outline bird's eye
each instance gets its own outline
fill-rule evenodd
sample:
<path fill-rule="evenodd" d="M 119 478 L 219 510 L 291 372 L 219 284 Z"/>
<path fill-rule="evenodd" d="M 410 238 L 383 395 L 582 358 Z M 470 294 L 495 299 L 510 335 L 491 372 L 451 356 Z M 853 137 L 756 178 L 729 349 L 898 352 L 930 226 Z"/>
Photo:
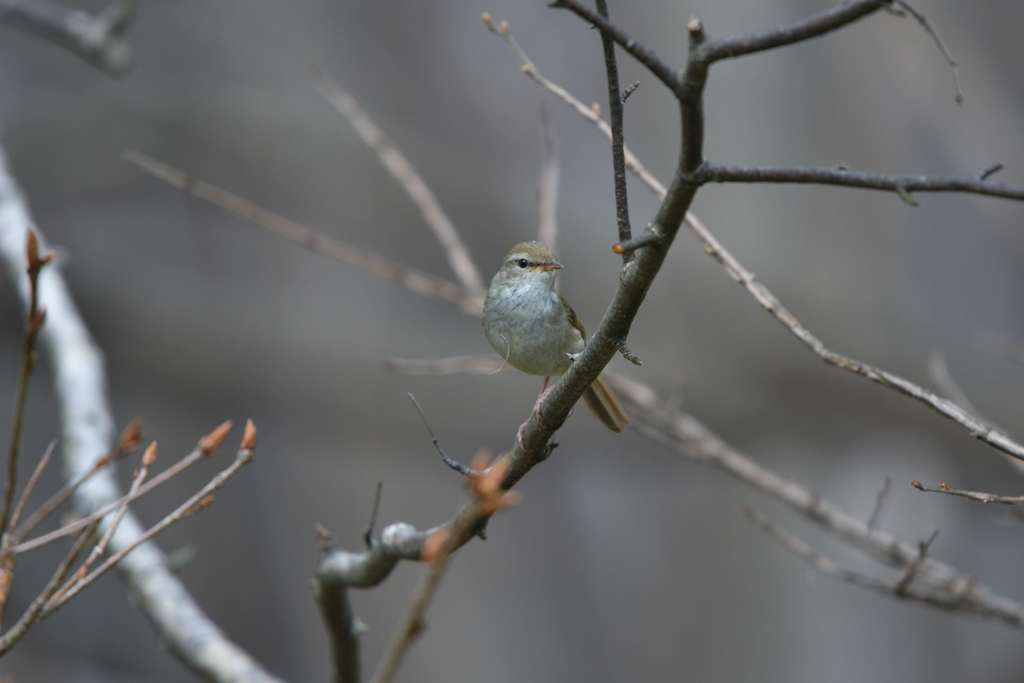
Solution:
<path fill-rule="evenodd" d="M 524 258 L 517 260 L 517 265 L 521 268 L 526 268 L 529 264 L 528 260 Z"/>

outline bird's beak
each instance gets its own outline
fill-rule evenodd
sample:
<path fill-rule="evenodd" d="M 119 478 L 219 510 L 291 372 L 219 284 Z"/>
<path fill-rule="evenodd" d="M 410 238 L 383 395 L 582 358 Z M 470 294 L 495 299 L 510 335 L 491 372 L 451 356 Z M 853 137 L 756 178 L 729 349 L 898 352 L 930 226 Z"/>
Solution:
<path fill-rule="evenodd" d="M 553 259 L 540 266 L 543 271 L 550 271 L 559 270 L 563 268 L 562 264 L 558 261 Z"/>

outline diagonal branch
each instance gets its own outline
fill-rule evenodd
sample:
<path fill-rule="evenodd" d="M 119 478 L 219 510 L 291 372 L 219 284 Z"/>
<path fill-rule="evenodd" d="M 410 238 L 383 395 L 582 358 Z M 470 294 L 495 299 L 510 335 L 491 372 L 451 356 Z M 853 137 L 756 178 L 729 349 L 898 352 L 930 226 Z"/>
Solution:
<path fill-rule="evenodd" d="M 137 151 L 131 150 L 124 153 L 123 158 L 153 177 L 197 198 L 210 203 L 267 231 L 276 236 L 316 253 L 346 264 L 363 268 L 375 276 L 392 281 L 419 295 L 442 300 L 456 305 L 465 312 L 478 315 L 483 301 L 472 297 L 458 284 L 401 264 L 364 249 L 358 248 L 279 215 L 255 203 Z"/>
<path fill-rule="evenodd" d="M 427 184 L 405 156 L 387 140 L 383 132 L 363 110 L 353 96 L 322 74 L 316 73 L 314 77 L 318 90 L 331 106 L 351 124 L 363 142 L 377 154 L 381 162 L 420 210 L 423 218 L 440 243 L 451 268 L 465 291 L 473 298 L 482 301 L 485 293 L 484 281 L 467 248 L 452 222 Z"/>

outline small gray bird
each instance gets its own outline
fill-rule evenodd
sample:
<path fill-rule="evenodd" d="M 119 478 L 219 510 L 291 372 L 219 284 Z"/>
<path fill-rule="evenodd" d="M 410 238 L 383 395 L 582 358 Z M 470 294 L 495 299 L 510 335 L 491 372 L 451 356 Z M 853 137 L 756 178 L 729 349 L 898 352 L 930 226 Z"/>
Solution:
<path fill-rule="evenodd" d="M 514 244 L 491 282 L 484 305 L 483 328 L 488 341 L 497 353 L 509 364 L 523 372 L 544 377 L 544 389 L 551 375 L 560 375 L 568 369 L 574 356 L 584 351 L 586 337 L 584 328 L 570 305 L 555 290 L 556 272 L 563 267 L 543 244 L 533 241 Z M 615 396 L 602 378 L 598 377 L 583 395 L 585 402 L 598 419 L 612 431 L 621 432 L 629 421 Z"/>

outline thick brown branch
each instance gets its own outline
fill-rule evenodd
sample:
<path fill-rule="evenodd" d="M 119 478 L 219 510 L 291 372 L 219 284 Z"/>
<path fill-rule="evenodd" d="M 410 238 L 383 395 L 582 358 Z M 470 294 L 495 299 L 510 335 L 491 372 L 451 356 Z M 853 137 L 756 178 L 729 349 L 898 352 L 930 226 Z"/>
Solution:
<path fill-rule="evenodd" d="M 920 175 L 886 175 L 853 171 L 838 167 L 818 168 L 750 167 L 732 166 L 704 163 L 695 175 L 694 181 L 701 183 L 765 183 L 825 185 L 895 192 L 905 198 L 908 193 L 921 192 L 935 193 L 944 192 L 969 193 L 1015 200 L 1024 200 L 1024 187 L 987 181 L 976 177 L 951 177 Z"/>

